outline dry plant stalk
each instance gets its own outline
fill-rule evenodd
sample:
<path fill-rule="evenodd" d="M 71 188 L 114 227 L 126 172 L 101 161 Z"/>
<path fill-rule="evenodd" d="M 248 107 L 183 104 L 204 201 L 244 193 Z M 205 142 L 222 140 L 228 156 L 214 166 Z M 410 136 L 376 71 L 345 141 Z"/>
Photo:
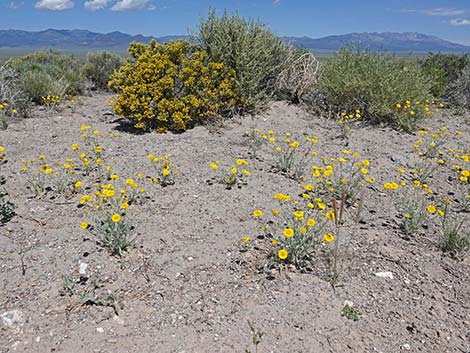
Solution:
<path fill-rule="evenodd" d="M 286 61 L 286 66 L 279 75 L 277 81 L 277 85 L 278 89 L 286 91 L 293 97 L 293 99 L 299 103 L 303 103 L 304 98 L 313 88 L 317 81 L 317 74 L 319 70 L 320 63 L 311 53 L 307 52 L 300 55 L 296 52 L 294 48 L 290 48 Z"/>

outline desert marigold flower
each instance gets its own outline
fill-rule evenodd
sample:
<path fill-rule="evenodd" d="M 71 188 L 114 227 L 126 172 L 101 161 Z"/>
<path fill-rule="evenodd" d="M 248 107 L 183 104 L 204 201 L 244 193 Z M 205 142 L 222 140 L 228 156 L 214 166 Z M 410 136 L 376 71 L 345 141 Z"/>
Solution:
<path fill-rule="evenodd" d="M 291 143 L 290 146 L 290 147 L 295 148 L 299 147 L 299 142 L 297 141 L 295 141 Z"/>
<path fill-rule="evenodd" d="M 312 227 L 315 226 L 316 222 L 314 219 L 311 218 L 307 220 L 306 224 L 308 227 Z"/>
<path fill-rule="evenodd" d="M 301 234 L 306 234 L 307 232 L 307 228 L 303 227 L 301 228 L 299 229 L 301 230 L 299 230 Z"/>
<path fill-rule="evenodd" d="M 304 212 L 299 210 L 298 210 L 294 212 L 294 216 L 298 219 L 296 220 L 303 220 L 304 216 Z"/>
<path fill-rule="evenodd" d="M 393 190 L 399 189 L 398 188 L 398 184 L 394 182 L 392 183 L 384 183 L 383 187 L 386 189 Z"/>
<path fill-rule="evenodd" d="M 274 246 L 278 245 L 278 240 L 275 239 L 271 241 L 271 244 Z"/>
<path fill-rule="evenodd" d="M 407 219 L 411 219 L 411 217 L 412 217 L 410 213 L 407 213 L 403 216 Z"/>
<path fill-rule="evenodd" d="M 329 243 L 331 243 L 334 239 L 334 235 L 331 233 L 325 233 L 323 238 L 324 238 L 325 241 Z"/>
<path fill-rule="evenodd" d="M 86 222 L 82 222 L 80 225 L 80 228 L 85 229 L 87 229 L 89 226 L 90 225 Z"/>
<path fill-rule="evenodd" d="M 335 216 L 334 212 L 330 211 L 329 210 L 326 214 L 326 218 L 330 220 L 335 220 Z"/>
<path fill-rule="evenodd" d="M 433 205 L 428 205 L 426 208 L 427 211 L 431 214 L 437 213 L 436 212 L 437 210 L 435 206 Z"/>
<path fill-rule="evenodd" d="M 238 171 L 238 169 L 234 167 L 231 168 L 231 173 L 234 174 L 236 174 Z"/>
<path fill-rule="evenodd" d="M 287 259 L 288 255 L 288 251 L 284 249 L 280 249 L 277 254 L 279 259 L 283 260 Z"/>
<path fill-rule="evenodd" d="M 129 205 L 126 201 L 125 203 L 124 203 L 119 207 L 124 210 L 128 209 Z"/>
<path fill-rule="evenodd" d="M 294 231 L 292 228 L 289 227 L 284 229 L 283 234 L 286 238 L 291 238 L 293 237 L 295 232 Z"/>
<path fill-rule="evenodd" d="M 283 151 L 282 150 L 282 148 L 278 146 L 277 148 L 276 146 L 276 151 L 279 152 Z"/>
<path fill-rule="evenodd" d="M 439 215 L 443 217 L 445 214 L 445 212 L 443 210 L 439 209 L 438 208 L 437 212 Z"/>
<path fill-rule="evenodd" d="M 276 216 L 280 213 L 279 212 L 277 209 L 273 209 L 275 210 L 272 210 L 272 214 L 275 216 Z"/>
<path fill-rule="evenodd" d="M 270 137 L 269 140 L 270 143 L 274 143 L 276 140 L 274 137 Z"/>
<path fill-rule="evenodd" d="M 48 175 L 53 173 L 53 170 L 50 168 L 48 168 L 44 170 L 45 174 L 49 174 Z"/>
<path fill-rule="evenodd" d="M 364 168 L 361 168 L 361 172 L 363 175 L 367 175 L 368 173 L 368 169 Z"/>
<path fill-rule="evenodd" d="M 401 104 L 397 103 L 396 106 L 397 109 L 400 109 L 401 108 Z"/>
<path fill-rule="evenodd" d="M 75 188 L 81 188 L 82 186 L 82 182 L 81 181 L 77 181 L 74 185 Z"/>
<path fill-rule="evenodd" d="M 370 165 L 370 161 L 368 160 L 363 160 L 362 162 L 363 166 L 367 167 L 368 166 Z"/>
<path fill-rule="evenodd" d="M 218 165 L 215 163 L 210 163 L 210 167 L 215 170 L 218 169 Z"/>
<path fill-rule="evenodd" d="M 97 153 L 102 153 L 103 149 L 102 150 L 102 146 L 95 146 L 94 150 L 96 154 Z"/>
<path fill-rule="evenodd" d="M 261 217 L 263 213 L 262 210 L 258 209 L 254 211 L 253 214 L 254 217 Z"/>
<path fill-rule="evenodd" d="M 243 243 L 246 243 L 251 239 L 247 236 L 245 236 L 242 240 Z"/>
<path fill-rule="evenodd" d="M 313 190 L 313 186 L 312 184 L 308 184 L 304 186 L 303 189 L 307 191 L 311 191 Z"/>
<path fill-rule="evenodd" d="M 136 188 L 137 186 L 137 185 L 134 180 L 129 178 L 130 179 L 126 179 L 126 185 L 130 186 L 132 188 Z"/>
<path fill-rule="evenodd" d="M 321 202 L 319 202 L 318 201 L 317 206 L 320 210 L 322 210 L 326 209 L 326 204 Z"/>
<path fill-rule="evenodd" d="M 168 176 L 170 174 L 170 170 L 168 168 L 164 168 L 162 172 L 164 176 Z"/>
<path fill-rule="evenodd" d="M 113 216 L 111 218 L 114 223 L 116 223 L 120 222 L 121 218 L 121 215 L 116 213 L 117 214 L 113 214 Z"/>

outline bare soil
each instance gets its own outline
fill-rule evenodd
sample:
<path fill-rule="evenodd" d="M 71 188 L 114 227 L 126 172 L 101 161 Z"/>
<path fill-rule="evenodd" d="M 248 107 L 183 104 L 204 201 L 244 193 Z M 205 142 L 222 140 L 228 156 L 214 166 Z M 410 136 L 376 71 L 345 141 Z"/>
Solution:
<path fill-rule="evenodd" d="M 439 246 L 440 236 L 436 228 L 423 229 L 409 240 L 403 236 L 395 207 L 380 185 L 394 179 L 396 170 L 411 158 L 416 135 L 398 132 L 387 127 L 362 126 L 354 130 L 347 146 L 334 122 L 309 115 L 300 108 L 276 101 L 264 115 L 236 119 L 219 128 L 197 127 L 181 134 L 128 133 L 106 103 L 110 95 L 96 94 L 57 113 L 38 110 L 33 118 L 12 123 L 6 131 L 0 131 L 0 143 L 8 154 L 8 162 L 2 169 L 11 198 L 17 206 L 16 216 L 0 230 L 0 314 L 16 310 L 20 317 L 12 326 L 0 325 L 0 352 L 218 352 L 256 352 L 248 322 L 263 334 L 257 352 L 384 352 L 470 352 L 470 261 L 468 256 L 458 261 L 443 253 Z M 338 156 L 345 147 L 372 161 L 370 169 L 378 181 L 366 187 L 362 222 L 347 228 L 352 240 L 351 255 L 343 259 L 344 267 L 337 286 L 333 287 L 320 271 L 302 273 L 286 266 L 269 274 L 261 270 L 265 239 L 257 239 L 259 229 L 251 214 L 257 208 L 267 209 L 274 206 L 273 195 L 280 192 L 298 195 L 303 184 L 272 171 L 273 151 L 269 146 L 262 146 L 254 159 L 243 133 L 255 127 L 282 133 L 290 131 L 297 136 L 317 135 L 319 156 Z M 21 170 L 20 160 L 45 155 L 50 160 L 61 160 L 74 155 L 70 148 L 72 142 L 80 143 L 80 126 L 86 124 L 106 133 L 120 132 L 120 137 L 110 137 L 103 142 L 107 162 L 121 176 L 151 175 L 147 154 L 164 155 L 170 152 L 179 172 L 175 184 L 164 188 L 157 185 L 147 186 L 148 197 L 142 205 L 132 206 L 136 216 L 135 245 L 122 260 L 109 254 L 94 237 L 78 226 L 87 217 L 78 205 L 78 196 L 68 199 L 49 193 L 41 197 L 34 197 Z M 224 185 L 206 182 L 214 175 L 208 164 L 217 159 L 226 165 L 237 157 L 250 160 L 252 175 L 241 188 L 226 189 Z M 113 305 L 82 305 L 80 298 L 64 289 L 66 277 L 71 278 L 78 291 L 97 279 L 102 286 L 99 291 L 115 295 Z M 470 128 L 463 120 L 444 111 L 432 117 L 425 125 L 435 129 L 445 124 L 450 131 L 461 130 L 462 134 L 455 142 L 469 149 Z M 450 185 L 445 176 L 435 175 L 432 184 L 439 197 L 449 192 Z M 362 314 L 356 322 L 341 315 L 345 301 L 351 301 Z M 89 279 L 80 281 L 79 262 L 86 263 Z M 375 272 L 392 271 L 393 279 L 376 277 Z M 244 245 L 240 239 L 248 235 L 252 239 Z M 325 266 L 319 253 L 318 269 Z"/>

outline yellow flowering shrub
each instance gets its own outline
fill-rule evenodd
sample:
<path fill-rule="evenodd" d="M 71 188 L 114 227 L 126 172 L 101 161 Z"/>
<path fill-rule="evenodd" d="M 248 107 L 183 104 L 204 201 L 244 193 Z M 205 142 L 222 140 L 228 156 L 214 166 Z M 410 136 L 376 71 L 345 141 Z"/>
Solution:
<path fill-rule="evenodd" d="M 167 130 L 182 131 L 195 124 L 203 121 L 208 118 L 224 116 L 233 109 L 238 100 L 237 85 L 234 71 L 226 67 L 223 63 L 209 62 L 207 52 L 198 50 L 184 40 L 180 40 L 166 44 L 159 44 L 155 41 L 151 41 L 148 45 L 139 43 L 131 43 L 129 50 L 131 57 L 119 70 L 114 73 L 109 83 L 110 88 L 116 90 L 118 94 L 113 103 L 113 108 L 117 114 L 130 118 L 134 123 L 136 128 L 145 130 L 154 129 L 162 133 Z"/>

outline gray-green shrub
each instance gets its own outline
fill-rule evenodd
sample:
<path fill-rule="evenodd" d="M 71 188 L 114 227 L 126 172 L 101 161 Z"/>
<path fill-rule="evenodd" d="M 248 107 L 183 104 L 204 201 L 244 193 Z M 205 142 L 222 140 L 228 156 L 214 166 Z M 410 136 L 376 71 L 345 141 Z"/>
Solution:
<path fill-rule="evenodd" d="M 432 82 L 432 86 L 431 90 L 433 95 L 437 98 L 441 97 L 446 98 L 451 91 L 449 89 L 449 85 L 456 81 L 460 76 L 466 65 L 470 64 L 470 56 L 467 54 L 463 55 L 453 54 L 431 53 L 427 57 L 419 62 L 425 74 L 429 76 Z"/>
<path fill-rule="evenodd" d="M 221 17 L 216 17 L 215 10 L 211 10 L 207 18 L 201 20 L 197 34 L 192 34 L 192 41 L 208 53 L 210 61 L 222 62 L 227 66 L 235 70 L 241 94 L 241 110 L 252 112 L 263 106 L 274 93 L 276 80 L 286 57 L 288 50 L 287 46 L 278 38 L 263 24 L 250 18 L 241 17 L 236 13 L 229 15 L 226 10 Z"/>
<path fill-rule="evenodd" d="M 450 104 L 458 113 L 462 113 L 465 111 L 470 111 L 470 61 L 464 68 L 461 73 L 459 77 L 454 81 L 450 83 L 446 91 L 447 96 Z"/>
<path fill-rule="evenodd" d="M 88 80 L 92 82 L 96 89 L 104 90 L 108 89 L 108 83 L 112 74 L 124 64 L 123 58 L 116 54 L 110 52 L 104 51 L 99 52 L 94 52 L 88 53 L 85 66 L 85 74 Z"/>
<path fill-rule="evenodd" d="M 78 95 L 83 93 L 85 89 L 85 77 L 83 73 L 83 64 L 77 59 L 71 55 L 56 51 L 42 51 L 20 57 L 12 60 L 11 64 L 18 74 L 22 90 L 27 93 L 32 101 L 39 104 L 43 103 L 41 97 L 58 95 L 62 99 L 67 95 Z"/>
<path fill-rule="evenodd" d="M 18 74 L 12 67 L 9 61 L 0 66 L 0 104 L 6 103 L 9 105 L 0 109 L 0 125 L 6 128 L 6 118 L 14 114 L 13 112 L 23 117 L 27 117 L 31 109 L 31 106 L 29 98 L 21 88 Z"/>
<path fill-rule="evenodd" d="M 429 80 L 423 73 L 418 64 L 406 63 L 401 62 L 394 58 L 385 54 L 348 48 L 342 48 L 333 60 L 326 61 L 320 70 L 317 97 L 313 104 L 321 109 L 336 113 L 342 111 L 350 112 L 360 108 L 362 117 L 371 123 L 385 123 L 394 125 L 399 128 L 407 130 L 415 128 L 419 116 L 404 118 L 397 113 L 396 104 L 405 102 L 406 100 L 422 102 L 426 99 L 432 98 L 430 91 L 431 85 Z"/>

